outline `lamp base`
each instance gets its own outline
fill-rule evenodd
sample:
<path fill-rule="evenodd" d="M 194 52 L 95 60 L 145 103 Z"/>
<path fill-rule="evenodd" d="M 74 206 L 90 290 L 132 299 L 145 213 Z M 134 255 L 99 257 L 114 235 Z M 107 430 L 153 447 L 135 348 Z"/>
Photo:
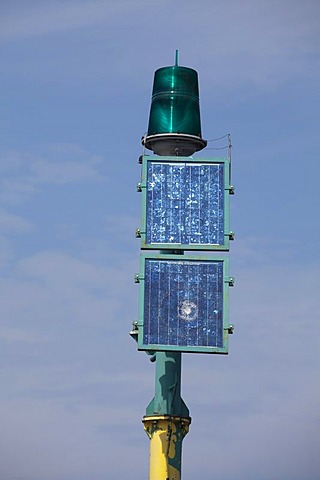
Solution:
<path fill-rule="evenodd" d="M 148 149 L 153 151 L 156 155 L 165 156 L 190 156 L 197 151 L 201 150 L 207 146 L 207 141 L 199 137 L 193 135 L 174 133 L 166 133 L 162 134 L 158 134 L 142 137 L 142 144 Z"/>

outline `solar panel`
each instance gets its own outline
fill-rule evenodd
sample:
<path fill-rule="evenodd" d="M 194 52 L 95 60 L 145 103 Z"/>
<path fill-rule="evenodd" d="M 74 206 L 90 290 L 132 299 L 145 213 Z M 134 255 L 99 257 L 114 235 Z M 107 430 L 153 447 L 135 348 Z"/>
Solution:
<path fill-rule="evenodd" d="M 228 196 L 225 188 L 227 172 L 225 166 L 226 159 L 213 161 L 199 161 L 194 159 L 191 163 L 190 158 L 166 161 L 146 158 L 145 174 L 146 178 L 145 199 L 145 210 L 143 230 L 144 234 L 142 248 L 177 248 L 207 249 L 211 246 L 215 249 L 228 249 L 227 223 L 228 219 L 226 205 Z"/>
<path fill-rule="evenodd" d="M 210 259 L 190 256 L 162 255 L 143 259 L 143 291 L 141 299 L 140 311 L 143 325 L 143 332 L 139 340 L 139 349 L 172 350 L 217 353 L 226 353 L 226 337 L 224 330 L 227 316 L 226 291 L 227 285 L 225 281 L 226 271 L 226 259 Z"/>

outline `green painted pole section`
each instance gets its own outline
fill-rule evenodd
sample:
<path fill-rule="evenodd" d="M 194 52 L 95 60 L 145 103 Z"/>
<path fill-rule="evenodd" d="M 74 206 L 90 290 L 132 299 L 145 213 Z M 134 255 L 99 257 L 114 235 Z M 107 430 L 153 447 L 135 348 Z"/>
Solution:
<path fill-rule="evenodd" d="M 163 415 L 168 415 L 185 417 L 189 417 L 189 411 L 181 397 L 181 360 L 182 354 L 179 352 L 157 352 L 156 355 L 155 390 L 155 396 L 146 409 L 146 416 Z"/>

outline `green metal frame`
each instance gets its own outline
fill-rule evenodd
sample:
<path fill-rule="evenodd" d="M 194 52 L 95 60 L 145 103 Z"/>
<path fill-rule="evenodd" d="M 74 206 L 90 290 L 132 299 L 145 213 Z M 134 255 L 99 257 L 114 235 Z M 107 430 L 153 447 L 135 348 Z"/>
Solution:
<path fill-rule="evenodd" d="M 142 166 L 141 182 L 137 185 L 137 190 L 142 193 L 142 211 L 141 228 L 137 229 L 137 237 L 141 237 L 141 249 L 166 250 L 168 249 L 173 250 L 229 251 L 229 242 L 233 237 L 233 232 L 230 231 L 229 208 L 229 196 L 234 192 L 233 187 L 230 183 L 230 158 L 202 158 L 162 156 L 150 156 L 146 155 L 141 158 Z M 169 243 L 146 243 L 146 228 L 147 206 L 147 171 L 148 163 L 154 161 L 161 163 L 166 163 L 170 162 L 174 163 L 215 164 L 224 164 L 224 170 L 224 245 L 212 244 L 206 244 L 198 245 Z"/>
<path fill-rule="evenodd" d="M 229 260 L 227 257 L 214 255 L 193 255 L 167 254 L 161 253 L 157 254 L 151 252 L 140 254 L 140 273 L 136 277 L 136 282 L 140 284 L 139 301 L 139 320 L 134 324 L 137 332 L 138 350 L 156 352 L 162 351 L 198 353 L 223 354 L 228 354 L 228 335 L 233 333 L 233 326 L 229 324 L 229 286 L 233 286 L 233 277 L 229 277 Z M 223 274 L 224 278 L 223 293 L 223 347 L 186 346 L 149 344 L 144 344 L 144 306 L 145 284 L 144 280 L 145 276 L 145 265 L 146 259 L 163 260 L 196 261 L 223 261 Z"/>

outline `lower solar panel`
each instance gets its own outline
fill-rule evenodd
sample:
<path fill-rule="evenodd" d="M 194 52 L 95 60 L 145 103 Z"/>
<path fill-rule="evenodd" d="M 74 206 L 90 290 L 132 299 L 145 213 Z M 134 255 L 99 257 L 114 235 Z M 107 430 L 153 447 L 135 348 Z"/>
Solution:
<path fill-rule="evenodd" d="M 226 353 L 224 324 L 226 320 L 225 295 L 225 259 L 213 260 L 188 258 L 161 258 L 144 258 L 143 285 L 143 298 L 141 308 L 143 316 L 143 335 L 140 342 L 141 349 L 151 349 L 191 351 L 207 351 L 211 349 L 211 353 Z"/>

